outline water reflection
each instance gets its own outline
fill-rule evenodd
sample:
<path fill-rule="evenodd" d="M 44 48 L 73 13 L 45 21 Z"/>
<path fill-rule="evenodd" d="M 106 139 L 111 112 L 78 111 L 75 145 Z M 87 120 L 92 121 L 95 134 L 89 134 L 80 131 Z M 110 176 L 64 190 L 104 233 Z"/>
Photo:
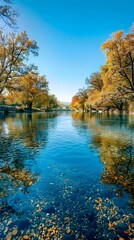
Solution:
<path fill-rule="evenodd" d="M 77 127 L 78 126 L 89 128 L 91 139 L 90 148 L 97 148 L 100 157 L 100 161 L 104 164 L 103 170 L 100 177 L 100 183 L 108 185 L 112 185 L 116 187 L 118 196 L 121 197 L 124 190 L 130 195 L 130 204 L 133 208 L 134 202 L 134 187 L 133 183 L 134 175 L 133 168 L 134 170 L 134 118 L 132 117 L 118 115 L 116 116 L 100 114 L 101 115 L 95 114 L 88 114 L 78 113 L 72 112 L 72 116 L 75 121 Z M 85 125 L 81 124 L 80 120 L 86 123 Z"/>
<path fill-rule="evenodd" d="M 8 116 L 0 118 L 0 134 L 1 138 L 0 141 L 0 151 L 1 155 L 0 160 L 0 166 L 1 166 L 0 170 L 1 174 L 0 173 L 1 183 L 1 197 L 6 197 L 14 193 L 14 188 L 16 193 L 21 189 L 25 193 L 29 192 L 28 188 L 35 182 L 39 179 L 39 173 L 34 166 L 35 164 L 34 159 L 38 152 L 41 147 L 45 148 L 48 136 L 48 132 L 50 128 L 54 128 L 56 122 L 51 123 L 50 127 L 50 118 L 55 118 L 58 114 L 49 114 L 49 119 L 45 114 L 38 114 L 34 113 L 32 114 L 16 114 L 16 116 Z"/>
<path fill-rule="evenodd" d="M 133 150 L 134 143 L 133 134 L 133 119 L 127 117 L 109 116 L 92 114 L 64 113 L 47 113 L 22 114 L 16 114 L 16 116 L 8 116 L 0 120 L 0 133 L 1 139 L 0 143 L 1 183 L 1 203 L 0 212 L 1 228 L 0 239 L 12 239 L 16 240 L 20 239 L 42 239 L 55 240 L 60 239 L 64 240 L 71 239 L 76 240 L 105 239 L 129 239 L 133 238 L 133 218 L 132 208 L 127 204 L 128 198 L 128 193 L 131 197 L 131 206 L 133 193 L 132 184 Z M 126 193 L 121 196 L 125 189 Z"/>

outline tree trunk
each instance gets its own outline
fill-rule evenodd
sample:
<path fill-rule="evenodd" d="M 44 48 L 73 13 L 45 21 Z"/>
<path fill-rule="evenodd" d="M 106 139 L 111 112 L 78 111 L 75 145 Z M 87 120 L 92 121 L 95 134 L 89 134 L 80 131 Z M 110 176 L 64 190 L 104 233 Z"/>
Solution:
<path fill-rule="evenodd" d="M 82 105 L 82 111 L 84 112 L 85 111 L 85 107 L 83 103 Z"/>
<path fill-rule="evenodd" d="M 28 109 L 31 110 L 32 110 L 32 105 L 33 103 L 32 102 L 28 102 L 27 105 Z"/>

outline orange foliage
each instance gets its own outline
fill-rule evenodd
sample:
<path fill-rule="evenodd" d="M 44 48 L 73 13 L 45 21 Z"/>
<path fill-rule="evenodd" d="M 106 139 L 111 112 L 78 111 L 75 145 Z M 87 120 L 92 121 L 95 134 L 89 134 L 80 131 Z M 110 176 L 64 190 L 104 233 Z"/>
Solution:
<path fill-rule="evenodd" d="M 71 108 L 75 108 L 77 105 L 78 103 L 79 105 L 79 99 L 77 95 L 75 95 L 74 97 L 73 95 L 72 101 L 70 105 Z"/>

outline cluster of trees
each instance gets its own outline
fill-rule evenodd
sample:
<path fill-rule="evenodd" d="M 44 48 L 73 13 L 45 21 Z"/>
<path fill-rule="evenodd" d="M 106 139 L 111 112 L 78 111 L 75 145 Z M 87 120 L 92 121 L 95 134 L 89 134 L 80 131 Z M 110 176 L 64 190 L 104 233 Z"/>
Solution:
<path fill-rule="evenodd" d="M 88 78 L 86 80 L 87 87 L 79 90 L 77 94 L 73 96 L 71 104 L 71 108 L 79 110 L 95 110 L 99 111 L 119 110 L 121 113 L 123 110 L 130 111 L 134 111 L 134 28 L 133 26 L 128 34 L 124 35 L 124 31 L 120 31 L 113 33 L 111 39 L 103 43 L 101 48 L 104 52 L 106 57 L 106 61 L 104 65 L 100 67 L 100 71 L 94 73 Z"/>
<path fill-rule="evenodd" d="M 13 9 L 12 5 L 10 0 L 0 0 L 1 3 L 0 8 L 0 18 L 2 23 L 3 23 L 0 27 L 0 102 L 2 103 L 20 105 L 18 106 L 29 108 L 27 109 L 37 108 L 41 108 L 49 110 L 54 109 L 59 105 L 55 96 L 49 94 L 48 82 L 45 75 L 41 76 L 39 72 L 38 67 L 33 64 L 29 64 L 29 58 L 31 55 L 38 56 L 39 50 L 36 41 L 30 39 L 25 31 L 21 32 L 18 34 L 15 33 L 16 25 L 16 17 L 18 16 L 18 12 Z M 10 30 L 12 29 L 11 33 L 7 31 L 7 25 Z"/>

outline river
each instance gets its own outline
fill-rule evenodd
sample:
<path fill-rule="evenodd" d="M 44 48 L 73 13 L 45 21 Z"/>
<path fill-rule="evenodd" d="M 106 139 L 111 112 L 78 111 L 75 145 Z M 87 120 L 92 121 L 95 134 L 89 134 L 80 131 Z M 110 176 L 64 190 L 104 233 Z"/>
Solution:
<path fill-rule="evenodd" d="M 0 239 L 34 239 L 57 240 L 61 239 L 65 240 L 120 239 L 134 239 L 134 213 L 133 209 L 134 203 L 134 188 L 133 184 L 134 174 L 134 116 L 118 115 L 110 115 L 93 113 L 59 112 L 52 113 L 20 113 L 4 116 L 0 116 L 0 164 L 1 168 L 0 177 L 1 203 L 0 212 L 1 228 Z"/>

